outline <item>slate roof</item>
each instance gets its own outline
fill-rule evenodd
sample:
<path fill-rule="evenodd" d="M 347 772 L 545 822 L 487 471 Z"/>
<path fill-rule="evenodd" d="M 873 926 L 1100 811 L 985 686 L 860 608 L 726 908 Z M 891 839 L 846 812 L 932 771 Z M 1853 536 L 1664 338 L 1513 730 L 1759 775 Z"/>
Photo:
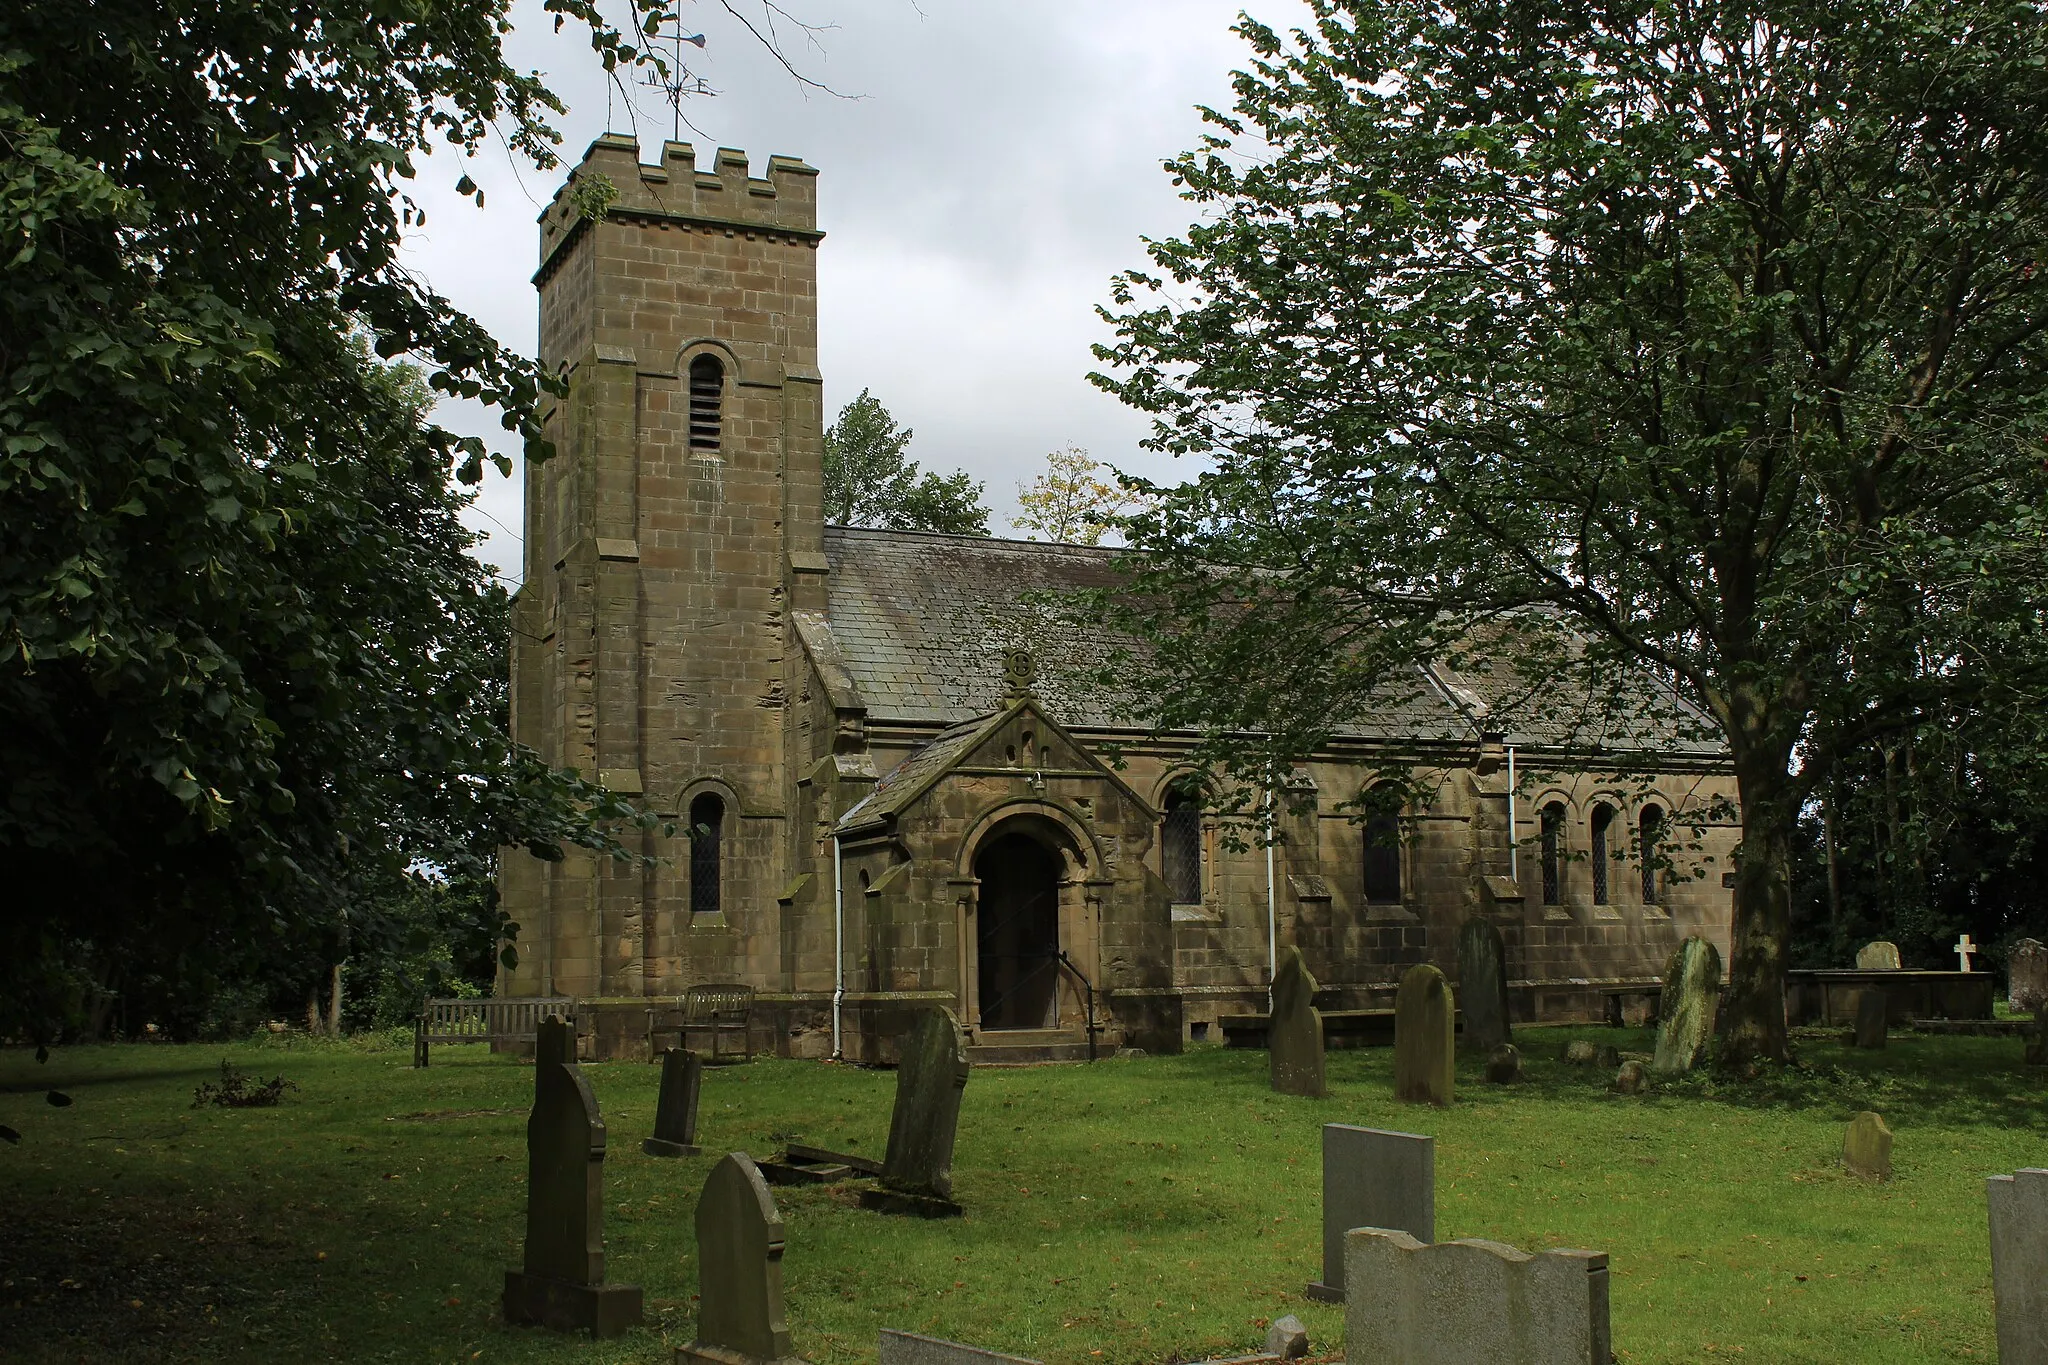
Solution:
<path fill-rule="evenodd" d="M 1039 674 L 1034 690 L 1048 714 L 1072 728 L 1149 728 L 1150 712 L 1144 697 L 1098 686 L 1091 677 L 1120 645 L 1135 652 L 1140 646 L 1097 623 L 1070 621 L 1032 597 L 1116 585 L 1112 549 L 865 528 L 826 527 L 823 546 L 829 563 L 827 623 L 843 666 L 871 719 L 956 727 L 999 711 L 1006 702 L 1001 656 L 1009 648 L 1031 648 Z M 1408 687 L 1389 687 L 1383 702 L 1339 732 L 1359 739 L 1469 741 L 1502 724 L 1480 722 L 1528 686 L 1507 667 L 1458 672 L 1441 667 L 1419 674 Z M 1509 743 L 1591 745 L 1706 756 L 1721 754 L 1719 744 L 1692 736 L 1705 719 L 1648 676 L 1635 695 L 1664 699 L 1658 708 L 1587 707 L 1583 722 L 1506 723 Z"/>

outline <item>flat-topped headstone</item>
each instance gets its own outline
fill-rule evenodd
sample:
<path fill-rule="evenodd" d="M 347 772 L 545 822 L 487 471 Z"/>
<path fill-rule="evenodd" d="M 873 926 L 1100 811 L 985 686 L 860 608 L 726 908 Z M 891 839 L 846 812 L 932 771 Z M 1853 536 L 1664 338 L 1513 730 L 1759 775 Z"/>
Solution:
<path fill-rule="evenodd" d="M 1295 945 L 1281 949 L 1272 986 L 1272 1005 L 1268 1036 L 1270 1087 L 1279 1093 L 1318 1097 L 1326 1095 L 1322 1020 L 1312 1001 L 1318 986 Z"/>
<path fill-rule="evenodd" d="M 1338 1124 L 1323 1126 L 1322 1184 L 1323 1192 L 1323 1278 L 1306 1286 L 1307 1297 L 1324 1302 L 1344 1301 L 1345 1234 L 1358 1226 L 1399 1229 L 1425 1243 L 1434 1241 L 1434 1137 Z"/>
<path fill-rule="evenodd" d="M 2028 1169 L 1989 1178 L 1987 1188 L 1997 1347 L 1999 1365 L 2048 1365 L 2048 1170 Z"/>
<path fill-rule="evenodd" d="M 659 1157 L 681 1157 L 698 1155 L 700 1150 L 695 1143 L 702 1075 L 702 1060 L 695 1052 L 667 1048 L 662 1054 L 662 1069 L 653 1136 L 643 1141 L 642 1148 L 646 1154 Z"/>
<path fill-rule="evenodd" d="M 721 1160 L 707 1179 L 694 1217 L 699 1278 L 696 1339 L 675 1351 L 674 1365 L 761 1365 L 797 1361 L 785 1317 L 781 1264 L 785 1246 L 784 1225 L 766 1183 L 749 1155 L 735 1151 Z"/>
<path fill-rule="evenodd" d="M 1893 1136 L 1881 1116 L 1873 1112 L 1865 1111 L 1857 1115 L 1846 1127 L 1843 1150 L 1843 1164 L 1854 1174 L 1872 1179 L 1882 1180 L 1889 1179 L 1892 1171 L 1891 1157 Z"/>
<path fill-rule="evenodd" d="M 575 1060 L 575 1031 L 568 1021 L 552 1015 L 538 1025 L 535 1048 L 535 1100 L 527 1125 L 529 1160 L 526 1231 L 522 1269 L 506 1271 L 502 1308 L 506 1321 L 564 1331 L 588 1331 L 600 1337 L 616 1336 L 642 1321 L 642 1291 L 638 1286 L 604 1284 L 603 1179 L 606 1133 L 597 1103 Z"/>
<path fill-rule="evenodd" d="M 862 1192 L 861 1206 L 887 1212 L 904 1212 L 930 1216 L 951 1216 L 962 1212 L 952 1198 L 951 1169 L 963 1091 L 970 1073 L 964 1034 L 954 1014 L 944 1007 L 922 1010 L 900 1044 L 896 1095 L 879 1188 Z"/>
<path fill-rule="evenodd" d="M 1453 1099 L 1455 1058 L 1454 1053 L 1455 1008 L 1453 994 L 1442 972 L 1431 963 L 1419 963 L 1406 970 L 1396 993 L 1395 1097 L 1401 1101 L 1447 1105 Z"/>
<path fill-rule="evenodd" d="M 1886 1046 L 1889 999 L 1888 992 L 1875 988 L 1866 988 L 1858 993 L 1854 1039 L 1855 1047 L 1867 1049 L 1882 1049 Z"/>
<path fill-rule="evenodd" d="M 1857 970 L 1901 970 L 1901 959 L 1897 945 L 1889 941 L 1874 941 L 1867 944 L 1857 952 L 1855 962 Z"/>
<path fill-rule="evenodd" d="M 1401 1231 L 1360 1228 L 1346 1234 L 1345 1357 L 1354 1362 L 1396 1362 L 1407 1365 L 1610 1365 L 1608 1257 L 1597 1250 L 1557 1249 L 1533 1255 L 1502 1243 L 1473 1239 L 1426 1245 Z"/>
<path fill-rule="evenodd" d="M 1721 958 L 1715 946 L 1702 937 L 1693 934 L 1679 944 L 1668 964 L 1660 1005 L 1661 1013 L 1653 1064 L 1657 1071 L 1668 1074 L 1689 1072 L 1701 1058 L 1712 1035 L 1721 979 Z"/>
<path fill-rule="evenodd" d="M 2011 1009 L 2018 1012 L 2029 1013 L 2048 1001 L 2048 947 L 2031 938 L 2023 938 L 2012 945 L 2008 955 L 2008 998 Z"/>
<path fill-rule="evenodd" d="M 1463 1013 L 1462 1042 L 1468 1049 L 1484 1054 L 1511 1040 L 1504 941 L 1497 926 L 1481 916 L 1467 918 L 1459 934 L 1459 978 L 1457 997 Z"/>
<path fill-rule="evenodd" d="M 1036 1360 L 922 1335 L 884 1328 L 879 1331 L 879 1365 L 1040 1365 Z"/>

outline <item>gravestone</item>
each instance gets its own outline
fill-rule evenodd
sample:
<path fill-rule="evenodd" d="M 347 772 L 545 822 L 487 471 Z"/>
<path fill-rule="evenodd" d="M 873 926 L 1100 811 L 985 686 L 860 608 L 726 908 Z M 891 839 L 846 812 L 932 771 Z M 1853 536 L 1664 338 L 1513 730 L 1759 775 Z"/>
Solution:
<path fill-rule="evenodd" d="M 1599 1048 L 1589 1040 L 1573 1040 L 1567 1044 L 1562 1058 L 1567 1064 L 1578 1065 L 1593 1065 L 1599 1057 Z"/>
<path fill-rule="evenodd" d="M 1888 993 L 1882 989 L 1866 988 L 1858 993 L 1854 1037 L 1855 1047 L 1868 1049 L 1884 1049 L 1887 1039 Z"/>
<path fill-rule="evenodd" d="M 1637 1060 L 1629 1060 L 1621 1063 L 1610 1087 L 1616 1094 L 1635 1095 L 1643 1093 L 1648 1084 L 1648 1073 L 1642 1062 Z"/>
<path fill-rule="evenodd" d="M 962 1209 L 952 1198 L 951 1168 L 962 1096 L 970 1071 L 964 1035 L 953 1012 L 942 1007 L 922 1011 L 900 1043 L 896 1095 L 879 1188 L 863 1191 L 860 1203 L 867 1209 L 932 1217 L 960 1215 Z"/>
<path fill-rule="evenodd" d="M 1860 970 L 1901 970 L 1901 958 L 1896 944 L 1889 941 L 1872 941 L 1857 952 L 1855 962 L 1856 968 Z"/>
<path fill-rule="evenodd" d="M 1494 1084 L 1512 1084 L 1522 1080 L 1522 1059 L 1519 1050 L 1512 1044 L 1502 1044 L 1489 1054 L 1485 1067 L 1484 1074 L 1487 1081 Z"/>
<path fill-rule="evenodd" d="M 1997 1348 L 1999 1365 L 2048 1365 L 2048 1170 L 2022 1169 L 2013 1174 L 1990 1177 L 1987 1186 Z"/>
<path fill-rule="evenodd" d="M 1310 1344 L 1305 1326 L 1296 1315 L 1288 1314 L 1273 1322 L 1269 1327 L 1265 1343 L 1265 1354 L 1286 1361 L 1301 1359 L 1307 1356 Z"/>
<path fill-rule="evenodd" d="M 523 1268 L 506 1272 L 501 1312 L 507 1322 L 566 1331 L 588 1331 L 599 1337 L 614 1337 L 642 1321 L 642 1290 L 636 1285 L 606 1285 L 602 1226 L 605 1129 L 595 1098 L 575 1061 L 575 1028 L 560 1016 L 550 1016 L 537 1027 L 535 1046 L 535 1100 L 527 1125 L 529 1167 Z"/>
<path fill-rule="evenodd" d="M 2029 1014 L 2048 1001 L 2048 947 L 2033 938 L 2020 939 L 2013 945 L 2008 956 L 2008 998 L 2011 1009 Z"/>
<path fill-rule="evenodd" d="M 926 1336 L 884 1328 L 879 1331 L 879 1365 L 1040 1365 L 1034 1360 Z"/>
<path fill-rule="evenodd" d="M 1456 996 L 1463 1013 L 1462 1043 L 1471 1050 L 1484 1054 L 1509 1041 L 1511 1034 L 1504 944 L 1499 929 L 1486 918 L 1475 916 L 1465 921 L 1459 936 L 1459 982 Z"/>
<path fill-rule="evenodd" d="M 1306 1286 L 1307 1297 L 1324 1302 L 1344 1301 L 1345 1234 L 1357 1227 L 1399 1228 L 1425 1244 L 1434 1240 L 1434 1142 L 1433 1137 L 1337 1124 L 1323 1125 L 1323 1278 Z"/>
<path fill-rule="evenodd" d="M 653 1136 L 643 1141 L 643 1153 L 658 1157 L 697 1156 L 700 1151 L 695 1142 L 702 1074 L 702 1060 L 696 1053 L 668 1048 L 662 1055 L 662 1069 Z"/>
<path fill-rule="evenodd" d="M 1893 1136 L 1880 1115 L 1866 1111 L 1857 1115 L 1847 1126 L 1844 1137 L 1843 1162 L 1853 1174 L 1880 1180 L 1889 1179 L 1892 1170 L 1891 1155 Z"/>
<path fill-rule="evenodd" d="M 1720 957 L 1713 944 L 1695 934 L 1685 939 L 1675 950 L 1668 965 L 1661 998 L 1661 1014 L 1653 1065 L 1657 1071 L 1669 1074 L 1689 1072 L 1701 1057 L 1713 1032 L 1721 975 Z"/>
<path fill-rule="evenodd" d="M 2024 1064 L 2030 1067 L 2048 1066 L 2048 1001 L 2035 1006 L 2033 1019 L 2025 1031 Z"/>
<path fill-rule="evenodd" d="M 1432 964 L 1422 963 L 1410 967 L 1402 978 L 1397 992 L 1394 1072 L 1396 1099 L 1445 1106 L 1453 1099 L 1455 1006 L 1453 994 L 1442 972 Z"/>
<path fill-rule="evenodd" d="M 1605 1253 L 1567 1248 L 1531 1254 L 1501 1243 L 1475 1239 L 1425 1245 L 1401 1231 L 1358 1227 L 1346 1235 L 1345 1355 L 1352 1362 L 1397 1362 L 1408 1365 L 1610 1365 L 1608 1258 Z"/>
<path fill-rule="evenodd" d="M 735 1151 L 721 1160 L 707 1179 L 695 1215 L 699 1288 L 696 1339 L 675 1352 L 673 1365 L 756 1365 L 796 1361 L 784 1311 L 781 1261 L 784 1251 L 784 1225 L 766 1183 L 749 1155 Z"/>
<path fill-rule="evenodd" d="M 1270 1086 L 1278 1093 L 1317 1097 L 1327 1095 L 1321 1015 L 1312 1004 L 1317 985 L 1297 946 L 1289 945 L 1281 950 L 1272 985 L 1272 1000 L 1268 1037 Z"/>

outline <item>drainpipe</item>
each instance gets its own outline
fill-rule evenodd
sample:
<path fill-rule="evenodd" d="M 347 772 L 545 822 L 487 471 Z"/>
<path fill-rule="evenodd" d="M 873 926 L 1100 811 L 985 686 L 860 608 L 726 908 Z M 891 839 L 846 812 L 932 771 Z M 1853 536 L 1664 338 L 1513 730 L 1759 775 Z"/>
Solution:
<path fill-rule="evenodd" d="M 1510 861 L 1510 878 L 1518 880 L 1518 842 L 1516 832 L 1516 762 L 1514 746 L 1510 745 L 1506 747 L 1508 782 L 1507 805 Z"/>
<path fill-rule="evenodd" d="M 841 836 L 835 833 L 833 837 L 834 849 L 834 986 L 832 998 L 832 1060 L 843 1060 L 841 1020 L 844 991 L 843 946 L 844 908 Z"/>
<path fill-rule="evenodd" d="M 1270 784 L 1266 797 L 1266 858 L 1268 951 L 1269 1015 L 1273 1007 L 1272 988 L 1277 972 L 1277 899 L 1275 870 L 1274 813 L 1275 790 Z"/>

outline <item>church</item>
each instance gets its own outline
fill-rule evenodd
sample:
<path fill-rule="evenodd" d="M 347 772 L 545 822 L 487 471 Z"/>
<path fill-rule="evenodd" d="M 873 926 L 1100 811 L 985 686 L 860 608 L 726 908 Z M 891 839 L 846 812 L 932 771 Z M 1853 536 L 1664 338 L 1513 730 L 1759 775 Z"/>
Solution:
<path fill-rule="evenodd" d="M 1459 928 L 1478 915 L 1501 929 L 1516 1020 L 1599 1019 L 1612 1002 L 1653 989 L 1675 944 L 1699 933 L 1728 953 L 1736 824 L 1732 766 L 1685 704 L 1652 678 L 1662 707 L 1606 707 L 1607 722 L 1527 731 L 1490 722 L 1492 674 L 1432 667 L 1400 701 L 1350 727 L 1270 796 L 1270 839 L 1205 806 L 1186 736 L 1153 734 L 1141 698 L 1109 696 L 1088 681 L 1113 641 L 1046 608 L 1050 593 L 1115 584 L 1114 550 L 825 525 L 820 452 L 826 407 L 817 354 L 818 171 L 777 156 L 755 178 L 744 154 L 670 142 L 646 165 L 634 140 L 610 134 L 594 143 L 540 218 L 540 355 L 570 386 L 545 421 L 557 455 L 526 470 L 524 572 L 512 619 L 512 724 L 515 739 L 672 819 L 673 833 L 634 834 L 641 861 L 505 853 L 500 893 L 520 936 L 498 995 L 575 997 L 596 1057 L 645 1055 L 649 1010 L 702 983 L 751 985 L 757 1052 L 886 1062 L 910 1012 L 937 1003 L 956 1010 L 981 1061 L 1065 1059 L 1126 1046 L 1170 1054 L 1263 1010 L 1276 954 L 1298 945 L 1330 1011 L 1386 1008 L 1406 967 L 1431 960 L 1456 983 Z M 1431 797 L 1385 811 L 1359 799 L 1391 767 Z"/>

